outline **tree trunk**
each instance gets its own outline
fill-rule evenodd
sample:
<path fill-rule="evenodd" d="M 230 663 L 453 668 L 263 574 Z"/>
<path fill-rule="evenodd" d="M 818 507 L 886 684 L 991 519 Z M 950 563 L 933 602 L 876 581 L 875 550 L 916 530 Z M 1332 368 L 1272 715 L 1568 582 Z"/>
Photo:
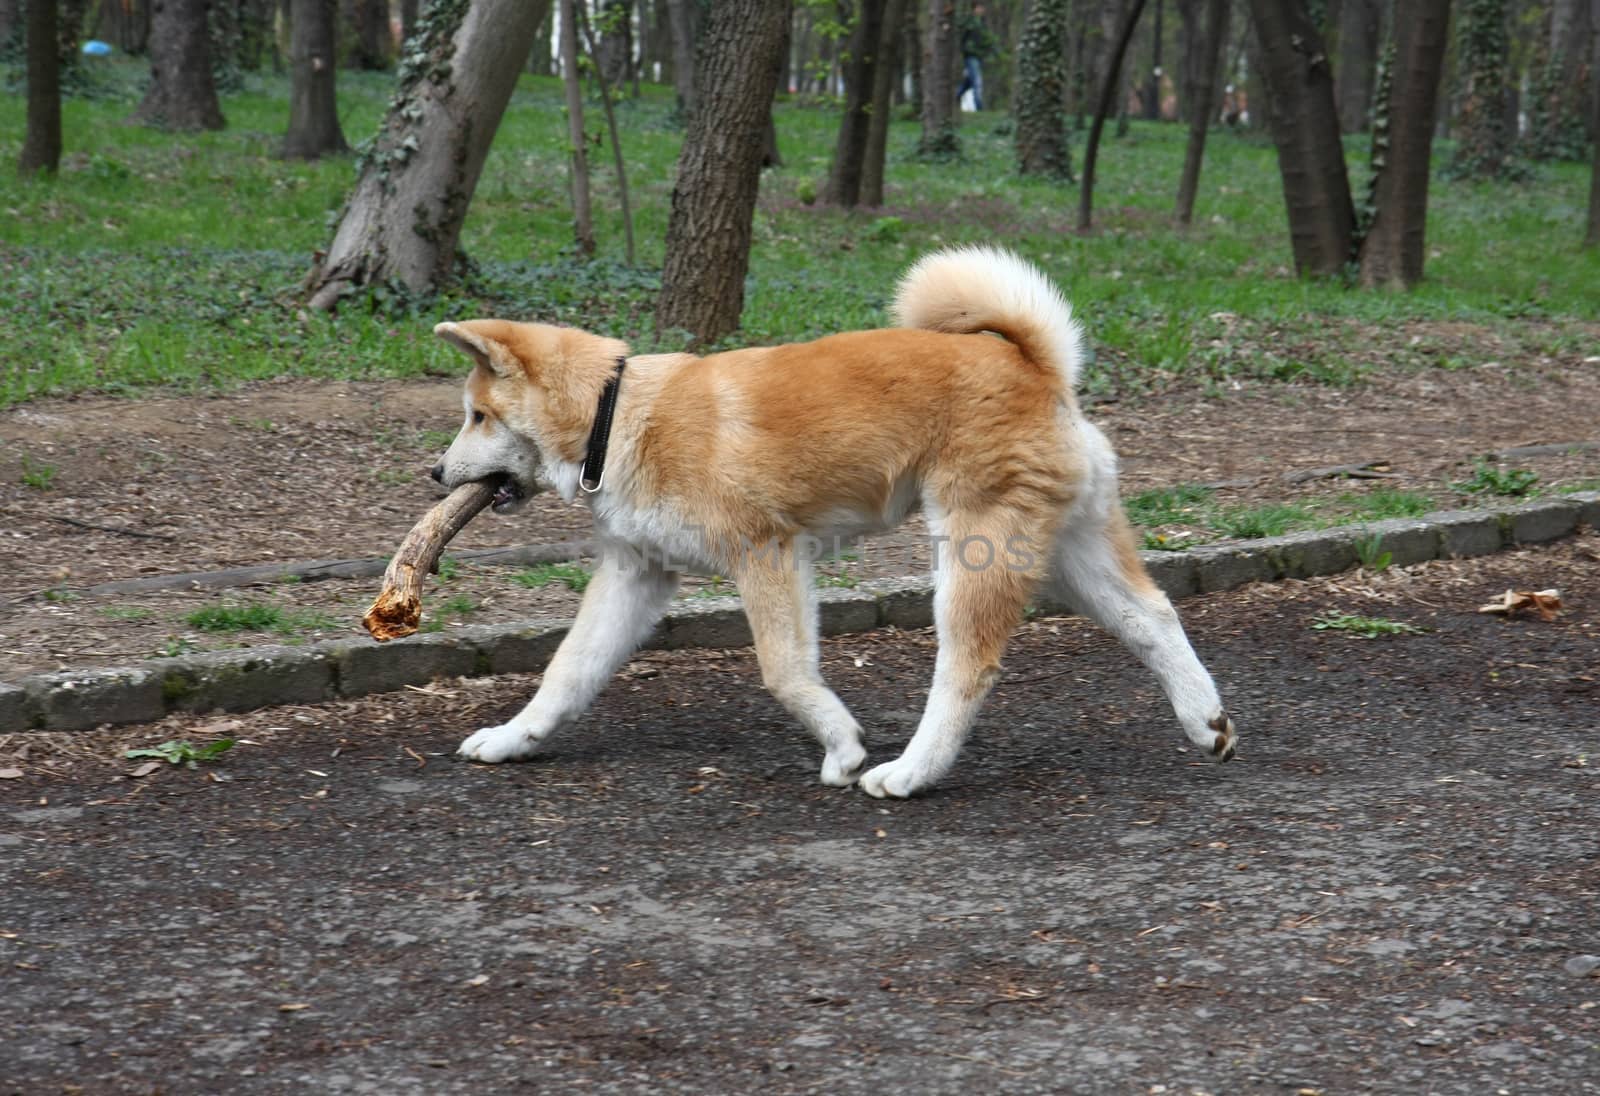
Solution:
<path fill-rule="evenodd" d="M 604 69 L 595 59 L 599 46 L 587 19 L 580 15 L 579 19 L 591 61 L 595 61 L 595 72 L 613 154 L 614 168 L 624 229 L 626 262 L 631 268 L 636 260 L 633 221 L 627 176 L 612 92 L 604 74 Z"/>
<path fill-rule="evenodd" d="M 150 41 L 151 83 L 131 120 L 140 124 L 175 130 L 222 129 L 225 125 L 213 78 L 211 52 L 207 28 L 207 0 L 151 0 L 152 23 Z"/>
<path fill-rule="evenodd" d="M 1067 139 L 1064 115 L 1066 77 L 1062 43 L 1067 16 L 1067 0 L 1033 0 L 1026 19 L 1018 51 L 1019 91 L 1016 99 L 1015 146 L 1019 172 L 1024 175 L 1041 175 L 1067 181 L 1073 181 L 1070 146 Z"/>
<path fill-rule="evenodd" d="M 29 0 L 26 16 L 27 83 L 27 111 L 26 132 L 18 164 L 18 175 L 27 178 L 42 172 L 51 175 L 57 174 L 62 150 L 60 63 L 57 48 L 57 23 L 58 9 L 56 0 Z"/>
<path fill-rule="evenodd" d="M 107 42 L 126 55 L 137 55 L 145 51 L 150 31 L 150 15 L 148 3 L 143 0 L 101 0 L 93 36 Z M 5 38 L 0 31 L 0 42 Z"/>
<path fill-rule="evenodd" d="M 1227 37 L 1231 7 L 1230 0 L 1208 0 L 1203 24 L 1196 11 L 1191 14 L 1190 33 L 1198 44 L 1185 71 L 1188 81 L 1183 98 L 1189 105 L 1189 134 L 1176 205 L 1176 220 L 1181 226 L 1191 223 L 1210 120 L 1217 115 L 1221 59 Z"/>
<path fill-rule="evenodd" d="M 25 37 L 24 14 L 20 5 L 20 0 L 0 0 L 0 54 L 7 54 L 20 45 L 25 50 Z"/>
<path fill-rule="evenodd" d="M 348 48 L 345 55 L 345 66 L 352 69 L 367 71 L 384 71 L 391 66 L 393 53 L 389 29 L 387 0 L 345 0 L 344 20 L 351 33 Z"/>
<path fill-rule="evenodd" d="M 910 83 L 909 102 L 915 114 L 920 118 L 923 99 L 923 76 L 924 72 L 921 15 L 923 8 L 922 0 L 907 0 L 907 10 L 900 52 L 901 60 Z"/>
<path fill-rule="evenodd" d="M 1100 139 L 1105 121 L 1122 86 L 1122 63 L 1146 0 L 1132 0 L 1107 56 L 1100 96 L 1086 146 L 1077 225 L 1078 232 L 1086 232 L 1092 224 L 1092 199 L 1094 171 Z"/>
<path fill-rule="evenodd" d="M 570 190 L 573 210 L 574 240 L 578 253 L 585 258 L 592 257 L 596 249 L 592 219 L 587 146 L 583 110 L 582 76 L 579 70 L 576 21 L 577 3 L 582 0 L 559 0 L 559 45 L 568 127 L 569 154 L 568 159 Z"/>
<path fill-rule="evenodd" d="M 1447 50 L 1450 0 L 1410 0 L 1404 18 L 1396 20 L 1393 64 L 1387 98 L 1374 127 L 1372 203 L 1375 213 L 1359 249 L 1361 284 L 1404 289 L 1421 280 L 1424 265 L 1426 212 L 1439 83 Z M 1379 144 L 1380 133 L 1388 134 L 1387 149 Z"/>
<path fill-rule="evenodd" d="M 604 0 L 598 6 L 595 20 L 599 27 L 599 57 L 593 58 L 604 74 L 607 86 L 620 89 L 629 78 L 633 64 L 632 0 Z"/>
<path fill-rule="evenodd" d="M 1459 177 L 1502 178 L 1518 174 L 1512 160 L 1512 135 L 1506 123 L 1508 41 L 1505 25 L 1505 0 L 1464 0 L 1458 15 L 1461 94 L 1457 120 L 1457 150 L 1449 170 Z"/>
<path fill-rule="evenodd" d="M 957 104 L 956 99 L 957 36 L 955 32 L 955 0 L 927 0 L 928 26 L 925 31 L 923 47 L 921 115 L 922 131 L 917 153 L 920 157 L 936 160 L 947 160 L 959 156 L 960 144 L 955 129 Z"/>
<path fill-rule="evenodd" d="M 1587 140 L 1585 115 L 1591 91 L 1596 85 L 1588 48 L 1593 30 L 1590 0 L 1554 0 L 1551 6 L 1548 46 L 1543 50 L 1545 61 L 1535 78 L 1529 112 L 1528 153 L 1532 158 L 1543 160 L 1559 159 L 1581 160 Z"/>
<path fill-rule="evenodd" d="M 883 30 L 884 0 L 861 0 L 848 48 L 848 56 L 844 72 L 846 100 L 828 180 L 823 193 L 823 201 L 847 207 L 854 207 L 860 199 L 861 180 L 871 118 L 872 100 Z"/>
<path fill-rule="evenodd" d="M 528 63 L 528 71 L 534 75 L 549 76 L 559 75 L 558 66 L 554 60 L 556 41 L 554 12 L 556 7 L 555 3 L 547 3 L 544 9 L 544 17 L 539 21 Z"/>
<path fill-rule="evenodd" d="M 1327 56 L 1321 36 L 1300 0 L 1249 0 L 1270 100 L 1269 122 L 1277 150 L 1296 269 L 1301 275 L 1339 273 L 1351 257 L 1355 222 Z"/>
<path fill-rule="evenodd" d="M 904 34 L 907 13 L 912 7 L 912 0 L 884 0 L 877 63 L 874 68 L 866 145 L 863 154 L 859 199 L 862 205 L 877 207 L 883 204 L 887 141 L 895 92 L 900 81 Z"/>
<path fill-rule="evenodd" d="M 544 13 L 542 0 L 530 11 L 524 0 L 483 0 L 461 5 L 435 1 L 422 12 L 411 52 L 400 67 L 396 90 L 376 136 L 361 160 L 358 179 L 324 259 L 307 276 L 311 307 L 330 309 L 349 287 L 393 283 L 414 294 L 432 293 L 448 277 L 455 261 L 460 229 L 494 135 Z"/>
<path fill-rule="evenodd" d="M 1365 131 L 1369 125 L 1380 38 L 1381 6 L 1379 0 L 1343 0 L 1338 19 L 1338 62 L 1335 88 L 1341 129 L 1345 134 Z M 1404 17 L 1410 18 L 1409 7 Z"/>
<path fill-rule="evenodd" d="M 776 87 L 783 64 L 791 3 L 768 0 L 721 0 L 709 9 L 697 63 L 695 95 L 697 101 L 679 157 L 667 231 L 661 293 L 656 318 L 658 330 L 681 329 L 690 332 L 698 346 L 736 330 L 741 314 L 761 162 Z"/>
<path fill-rule="evenodd" d="M 415 32 L 419 15 L 419 0 L 399 0 L 399 7 L 402 43 L 409 40 Z"/>
<path fill-rule="evenodd" d="M 1156 0 L 1154 23 L 1152 38 L 1152 55 L 1151 68 L 1145 83 L 1143 114 L 1145 120 L 1158 121 L 1162 118 L 1161 105 L 1162 49 L 1164 0 Z"/>
<path fill-rule="evenodd" d="M 687 128 L 696 108 L 696 58 L 701 32 L 702 15 L 697 0 L 668 0 L 670 25 L 672 34 L 673 75 L 679 119 Z"/>
<path fill-rule="evenodd" d="M 349 151 L 337 114 L 335 32 L 337 21 L 336 0 L 292 0 L 290 119 L 281 155 L 287 159 L 315 160 L 326 154 L 335 154 Z"/>
<path fill-rule="evenodd" d="M 1585 247 L 1590 248 L 1600 247 L 1600 10 L 1592 11 L 1591 28 L 1594 36 L 1591 57 L 1591 67 L 1596 77 L 1591 88 L 1589 127 L 1592 145 L 1592 159 Z M 1600 9 L 1600 1 L 1595 0 L 1594 7 Z"/>

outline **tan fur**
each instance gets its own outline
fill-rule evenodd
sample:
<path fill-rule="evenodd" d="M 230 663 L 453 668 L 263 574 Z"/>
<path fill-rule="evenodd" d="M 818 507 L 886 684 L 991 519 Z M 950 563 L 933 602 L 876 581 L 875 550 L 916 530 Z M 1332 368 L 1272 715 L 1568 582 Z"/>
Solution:
<path fill-rule="evenodd" d="M 1146 574 L 1115 496 L 1115 462 L 1101 435 L 1079 417 L 1072 392 L 1081 336 L 1068 308 L 1041 274 L 1005 253 L 972 249 L 933 255 L 915 266 L 900 288 L 895 313 L 909 327 L 833 335 L 810 342 L 697 356 L 676 354 L 629 358 L 621 379 L 603 488 L 590 499 L 601 536 L 656 554 L 653 570 L 628 574 L 604 557 L 575 625 L 529 708 L 505 727 L 484 729 L 461 746 L 464 756 L 493 761 L 525 756 L 598 687 L 595 666 L 608 676 L 655 618 L 621 624 L 608 617 L 660 613 L 683 564 L 659 562 L 671 553 L 734 578 L 745 600 L 765 683 L 827 746 L 823 780 L 848 784 L 864 756 L 856 723 L 818 676 L 812 582 L 801 538 L 881 532 L 921 508 L 943 541 L 935 609 L 942 649 L 927 713 L 906 755 L 861 777 L 872 795 L 906 795 L 927 786 L 946 769 L 999 670 L 1001 655 L 1028 599 L 1046 573 L 1089 596 L 1087 610 L 1159 670 L 1192 739 L 1226 757 L 1233 741 L 1204 723 L 1221 712 L 1210 680 L 1190 650 L 1165 599 Z M 531 487 L 527 453 L 537 455 L 543 479 L 574 495 L 601 392 L 629 350 L 621 341 L 548 325 L 481 319 L 437 328 L 478 363 L 466 385 L 466 424 L 435 474 L 445 483 L 501 473 Z M 1027 564 L 1002 554 L 1019 545 Z"/>

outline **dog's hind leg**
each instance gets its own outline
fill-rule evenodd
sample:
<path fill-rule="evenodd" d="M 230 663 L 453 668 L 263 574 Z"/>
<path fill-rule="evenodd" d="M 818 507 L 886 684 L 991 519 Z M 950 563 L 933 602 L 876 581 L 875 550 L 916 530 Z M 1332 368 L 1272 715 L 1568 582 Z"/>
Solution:
<path fill-rule="evenodd" d="M 1117 498 L 1113 457 L 1097 430 L 1090 437 L 1100 465 L 1057 537 L 1052 563 L 1051 592 L 1115 636 L 1156 675 L 1187 737 L 1207 754 L 1221 761 L 1233 757 L 1236 741 L 1234 726 L 1224 709 L 1213 680 L 1196 655 L 1168 598 L 1150 579 L 1137 552 L 1131 528 Z"/>
<path fill-rule="evenodd" d="M 947 772 L 955 760 L 990 688 L 996 680 L 1004 647 L 1036 583 L 1036 557 L 1048 538 L 1035 535 L 1020 515 L 997 506 L 1001 520 L 974 522 L 953 518 L 929 520 L 945 543 L 936 544 L 937 562 L 934 613 L 939 644 L 932 687 L 918 729 L 900 757 L 871 769 L 860 779 L 861 788 L 874 797 L 907 797 L 929 788 Z"/>
<path fill-rule="evenodd" d="M 507 724 L 478 730 L 461 744 L 457 753 L 464 758 L 491 763 L 524 759 L 536 753 L 544 741 L 586 710 L 612 675 L 623 665 L 656 624 L 678 585 L 678 573 L 662 569 L 658 562 L 609 551 L 603 555 L 589 583 L 570 632 L 553 655 L 533 700 Z"/>
<path fill-rule="evenodd" d="M 817 607 L 811 589 L 812 563 L 789 544 L 780 551 L 745 554 L 734 574 L 750 624 L 764 684 L 776 699 L 820 741 L 826 751 L 819 779 L 830 786 L 847 787 L 854 783 L 866 756 L 859 724 L 821 677 L 819 666 Z"/>

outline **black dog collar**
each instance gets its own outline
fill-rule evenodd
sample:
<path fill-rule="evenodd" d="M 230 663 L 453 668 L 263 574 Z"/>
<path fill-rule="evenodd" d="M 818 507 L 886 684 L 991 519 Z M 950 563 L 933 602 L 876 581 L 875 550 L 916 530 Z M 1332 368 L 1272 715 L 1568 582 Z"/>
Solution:
<path fill-rule="evenodd" d="M 594 493 L 600 490 L 603 481 L 604 467 L 620 381 L 626 365 L 626 358 L 617 358 L 617 370 L 607 381 L 600 397 L 596 418 L 592 427 L 586 456 L 581 471 L 580 486 L 586 493 Z"/>

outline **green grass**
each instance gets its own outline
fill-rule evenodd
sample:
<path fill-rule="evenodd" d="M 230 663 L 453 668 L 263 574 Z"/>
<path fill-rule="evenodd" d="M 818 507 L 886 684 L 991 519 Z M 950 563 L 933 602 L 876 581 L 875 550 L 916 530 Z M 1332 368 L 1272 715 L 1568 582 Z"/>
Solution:
<path fill-rule="evenodd" d="M 1086 324 L 1094 355 L 1083 382 L 1092 391 L 1135 391 L 1246 380 L 1353 385 L 1378 368 L 1460 367 L 1582 350 L 1600 313 L 1600 252 L 1580 250 L 1588 166 L 1542 165 L 1530 182 L 1514 185 L 1435 181 L 1429 196 L 1427 280 L 1408 294 L 1375 293 L 1293 276 L 1274 149 L 1258 137 L 1219 132 L 1211 138 L 1193 227 L 1178 233 L 1169 219 L 1186 136 L 1180 125 L 1134 122 L 1129 136 L 1102 146 L 1094 233 L 1073 232 L 1077 188 L 1015 177 L 1007 119 L 994 113 L 964 118 L 961 162 L 933 165 L 916 160 L 917 122 L 897 111 L 890 133 L 885 209 L 846 211 L 802 200 L 825 178 L 840 118 L 837 109 L 786 99 L 774 111 L 785 164 L 764 173 L 755 220 L 743 331 L 729 342 L 780 342 L 884 323 L 894 281 L 913 258 L 939 245 L 999 241 L 1032 258 L 1060 283 Z M 174 135 L 124 124 L 146 76 L 141 60 L 109 64 L 101 94 L 64 103 L 65 156 L 57 179 L 22 181 L 0 171 L 0 406 L 48 394 L 208 389 L 279 376 L 351 378 L 460 374 L 459 358 L 429 333 L 435 321 L 489 313 L 580 325 L 632 341 L 636 350 L 679 347 L 673 333 L 655 334 L 653 315 L 680 131 L 673 123 L 671 90 L 652 85 L 618 105 L 636 214 L 640 266 L 624 266 L 616 187 L 608 170 L 593 173 L 599 255 L 590 263 L 574 261 L 563 154 L 567 144 L 558 80 L 522 76 L 474 196 L 460 243 L 476 272 L 435 299 L 319 316 L 301 312 L 296 290 L 312 252 L 324 247 L 355 173 L 351 157 L 302 164 L 275 158 L 287 114 L 287 78 L 253 73 L 223 103 L 230 127 L 218 133 Z M 340 72 L 340 119 L 352 143 L 373 134 L 392 87 L 391 76 Z M 15 163 L 23 128 L 24 96 L 0 96 L 0 162 Z M 1367 176 L 1361 140 L 1348 143 L 1354 185 Z"/>
<path fill-rule="evenodd" d="M 1473 475 L 1467 480 L 1453 484 L 1456 488 L 1468 493 L 1483 493 L 1501 496 L 1518 497 L 1529 495 L 1539 478 L 1532 470 L 1511 468 L 1502 469 L 1487 461 L 1481 459 L 1474 462 Z"/>
<path fill-rule="evenodd" d="M 1377 488 L 1366 494 L 1344 493 L 1338 497 L 1337 504 L 1347 510 L 1340 518 L 1340 524 L 1363 521 L 1421 516 L 1437 508 L 1435 500 L 1424 493 L 1390 488 Z"/>
<path fill-rule="evenodd" d="M 592 573 L 580 565 L 565 563 L 554 563 L 537 565 L 513 575 L 511 580 L 525 587 L 536 589 L 559 583 L 576 592 L 583 592 L 592 578 Z"/>
<path fill-rule="evenodd" d="M 1401 621 L 1336 612 L 1329 612 L 1314 619 L 1311 626 L 1314 630 L 1343 632 L 1357 638 L 1370 639 L 1386 635 L 1407 635 L 1422 634 L 1427 630 Z"/>
<path fill-rule="evenodd" d="M 1228 537 L 1246 539 L 1279 536 L 1292 530 L 1312 527 L 1318 524 L 1318 519 L 1309 507 L 1298 504 L 1277 503 L 1260 506 L 1227 508 L 1216 513 L 1211 520 L 1212 526 Z"/>
<path fill-rule="evenodd" d="M 292 611 L 267 603 L 245 603 L 203 606 L 184 617 L 187 624 L 198 631 L 210 633 L 269 632 L 287 636 L 307 632 L 331 630 L 338 627 L 338 623 L 326 614 L 313 611 Z"/>
<path fill-rule="evenodd" d="M 100 614 L 112 620 L 127 621 L 136 621 L 150 619 L 155 615 L 153 610 L 147 607 L 139 606 L 105 606 L 100 609 Z"/>
<path fill-rule="evenodd" d="M 1194 485 L 1179 485 L 1175 487 L 1147 490 L 1124 500 L 1124 507 L 1130 521 L 1135 525 L 1146 526 L 1186 523 L 1195 523 L 1196 519 L 1209 512 L 1214 496 L 1212 489 Z"/>
<path fill-rule="evenodd" d="M 23 470 L 21 481 L 25 486 L 37 490 L 48 490 L 52 488 L 58 470 L 54 465 L 46 464 L 36 464 L 25 454 L 22 461 Z"/>

